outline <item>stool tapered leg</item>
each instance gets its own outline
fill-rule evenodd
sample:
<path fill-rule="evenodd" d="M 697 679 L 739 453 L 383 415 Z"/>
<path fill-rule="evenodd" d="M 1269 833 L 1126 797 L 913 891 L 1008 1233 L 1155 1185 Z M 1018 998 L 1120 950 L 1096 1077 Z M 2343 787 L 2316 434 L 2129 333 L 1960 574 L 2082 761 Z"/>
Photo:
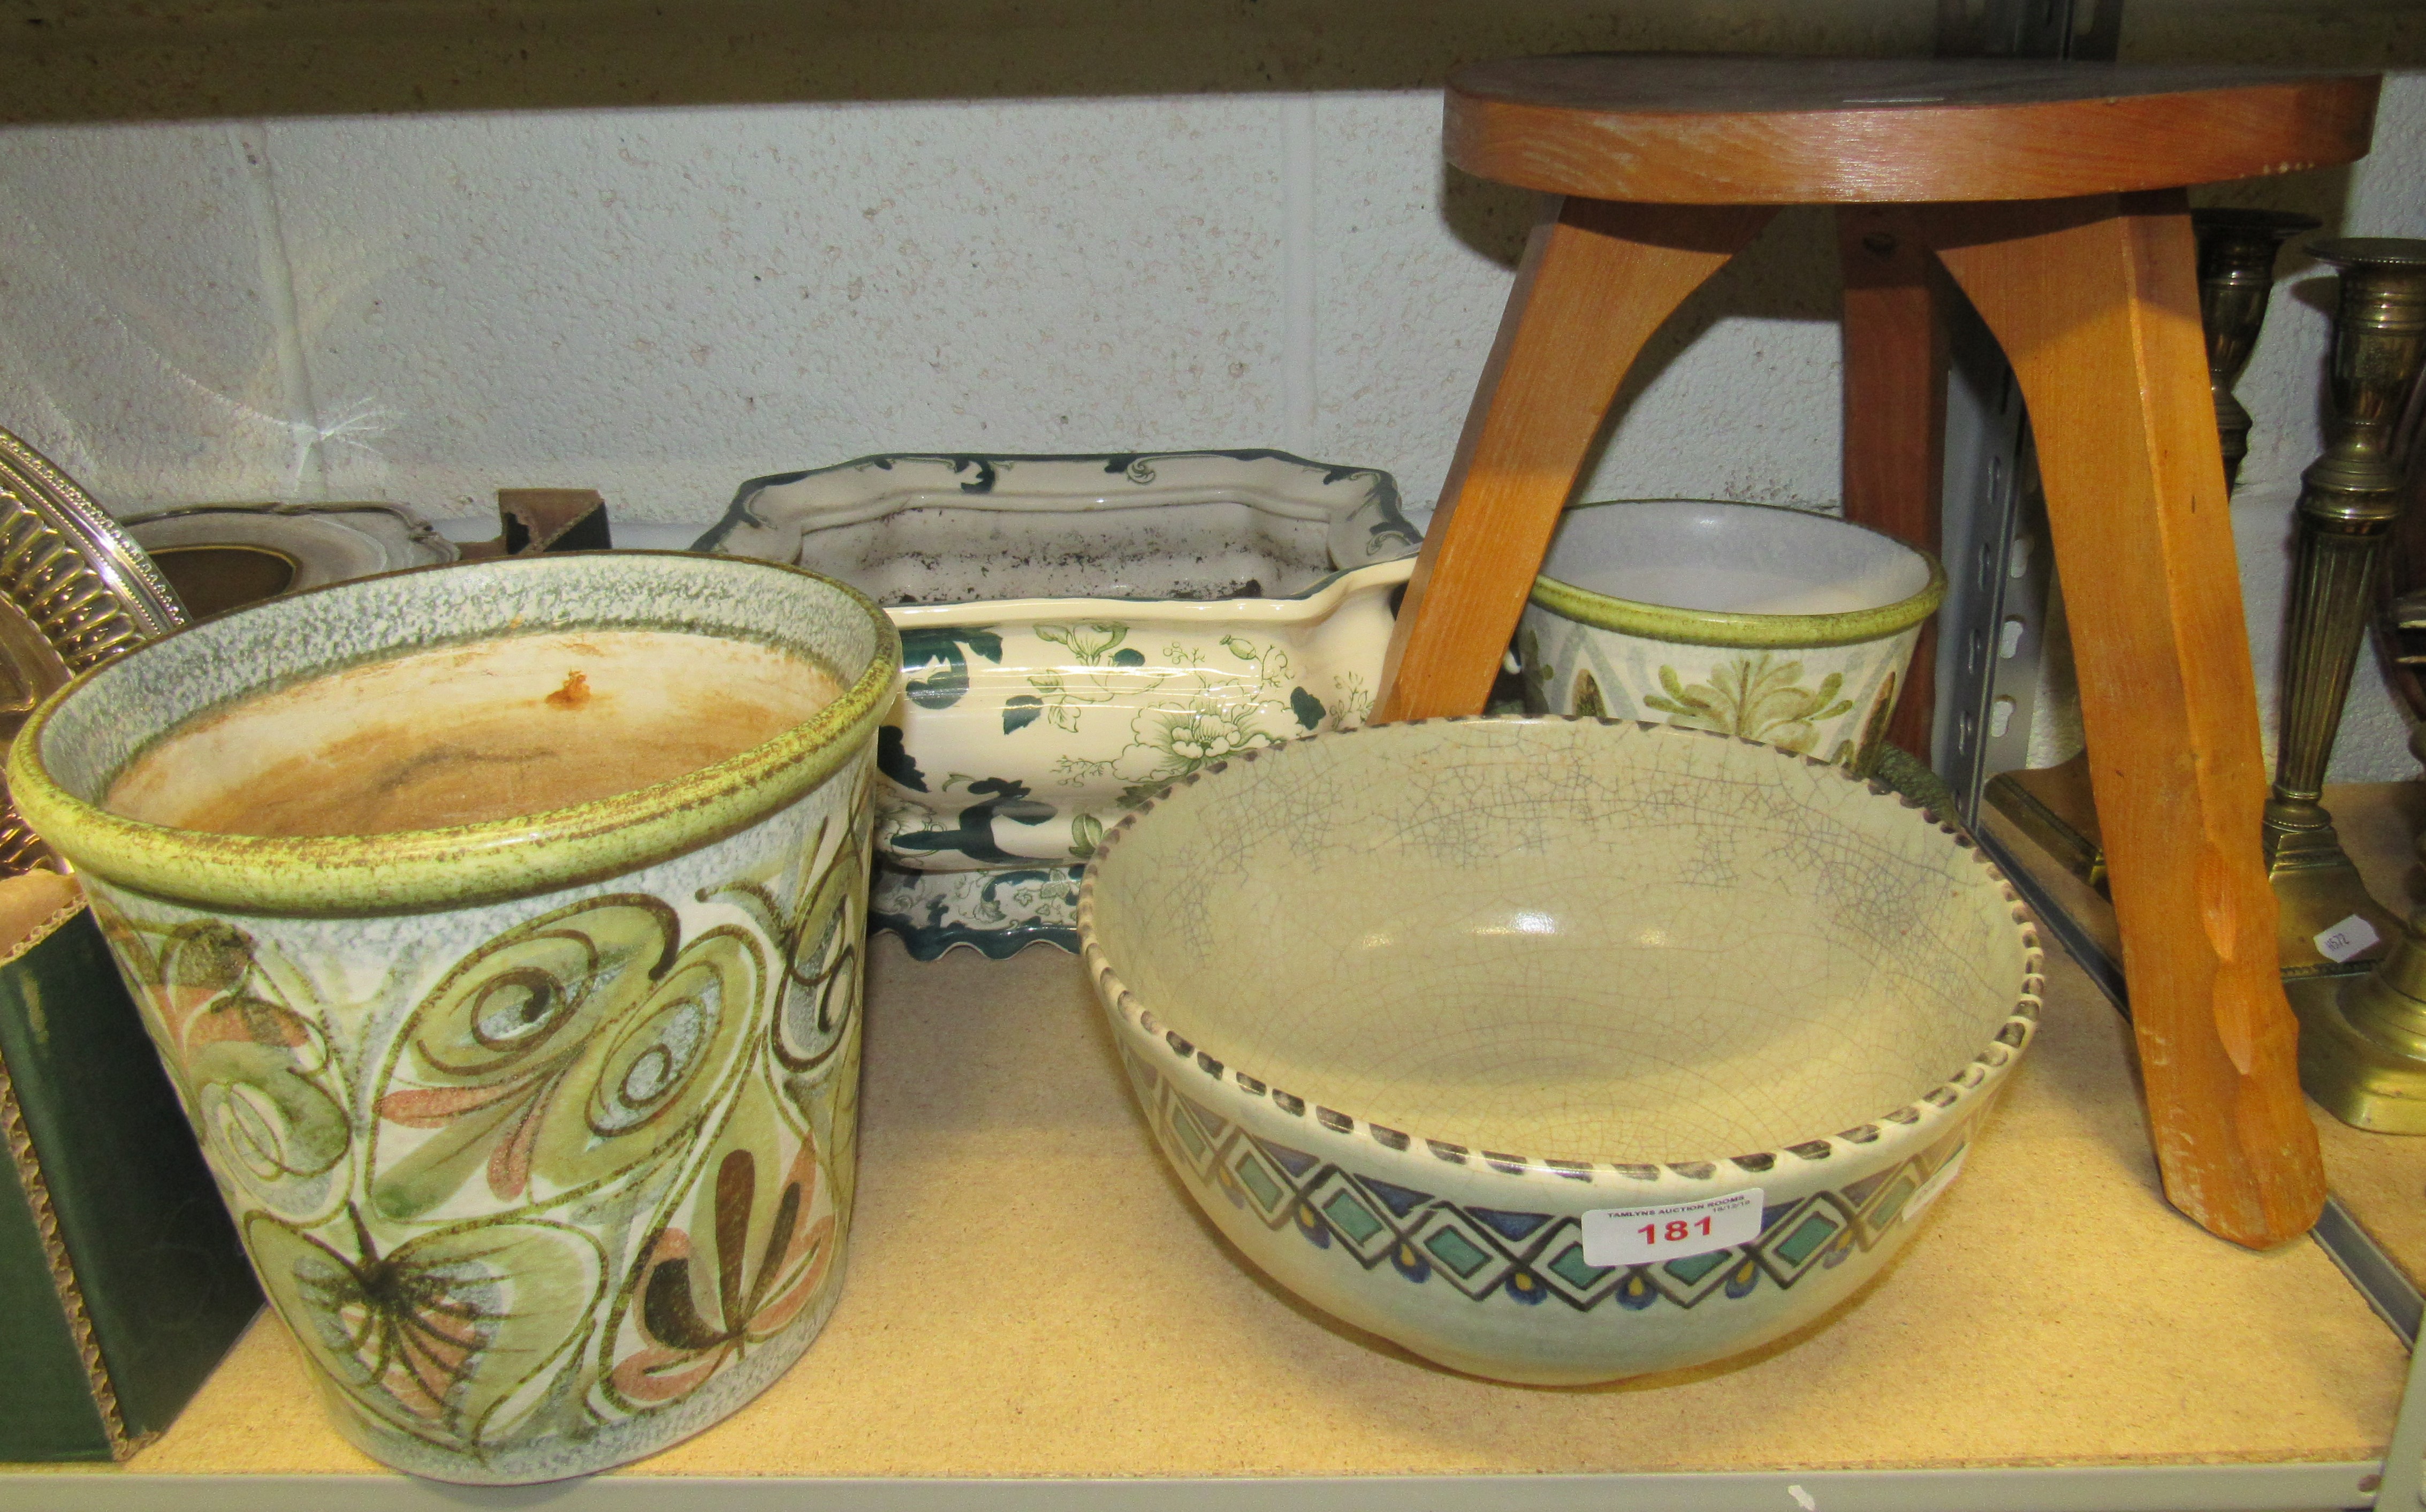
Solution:
<path fill-rule="evenodd" d="M 1940 554 L 1948 364 L 1947 332 L 1937 303 L 1937 281 L 1943 277 L 1911 211 L 1903 206 L 1840 206 L 1837 215 L 1843 289 L 1844 416 L 1843 500 L 1846 518 L 1884 531 L 1934 555 Z M 1923 625 L 1886 739 L 1926 763 L 1931 759 L 1938 624 L 1934 615 Z"/>
<path fill-rule="evenodd" d="M 1625 373 L 1650 336 L 1686 297 L 1738 252 L 1774 213 L 1768 208 L 1636 205 L 1573 198 L 1552 202 L 1530 238 L 1398 622 L 1384 666 L 1379 721 L 1479 713 L 1593 440 Z"/>
<path fill-rule="evenodd" d="M 2312 1226 L 2325 1195 L 2316 1132 L 2296 1081 L 2296 1031 L 2276 969 L 2274 904 L 2259 851 L 2259 815 L 2266 786 L 2230 519 L 2200 323 L 2192 232 L 2178 190 L 2084 200 L 1941 207 L 1929 212 L 1937 252 L 2006 349 L 2030 408 L 2079 672 L 2082 709 L 2157 1154 L 2169 1200 L 2211 1231 L 2255 1248 L 2286 1242 Z"/>

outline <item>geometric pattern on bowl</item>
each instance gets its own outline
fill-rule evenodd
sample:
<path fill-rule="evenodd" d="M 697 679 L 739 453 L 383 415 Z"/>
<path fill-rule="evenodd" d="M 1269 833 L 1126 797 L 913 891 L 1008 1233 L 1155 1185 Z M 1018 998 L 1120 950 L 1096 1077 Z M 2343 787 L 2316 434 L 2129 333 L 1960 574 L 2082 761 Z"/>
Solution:
<path fill-rule="evenodd" d="M 1917 1222 L 1925 1209 L 1911 1199 L 1967 1149 L 1968 1124 L 1897 1163 L 1794 1201 L 1765 1205 L 1759 1236 L 1750 1244 L 1658 1263 L 1594 1267 L 1584 1260 L 1579 1221 L 1572 1214 L 1466 1207 L 1253 1134 L 1210 1112 L 1180 1087 L 1193 1060 L 1174 1049 L 1170 1078 L 1124 1046 L 1124 1062 L 1164 1152 L 1205 1202 L 1213 1193 L 1275 1232 L 1291 1228 L 1309 1244 L 1373 1274 L 1393 1274 L 1412 1285 L 1441 1282 L 1470 1302 L 1498 1294 L 1528 1307 L 1554 1298 L 1579 1313 L 1608 1303 L 1631 1311 L 1666 1302 L 1686 1309 L 1717 1296 L 1739 1301 L 1767 1282 L 1784 1292 L 1815 1269 L 1830 1270 L 1878 1246 L 1902 1222 Z"/>
<path fill-rule="evenodd" d="M 1085 958 L 1155 1136 L 1205 1213 L 1260 1267 L 1324 1309 L 1450 1367 L 1504 1379 L 1573 1384 L 1671 1369 L 1732 1356 L 1812 1322 L 1865 1282 L 1916 1230 L 1916 1193 L 1942 1191 L 2030 1038 L 2036 1019 L 2040 955 L 2027 912 L 1964 836 L 1841 769 L 1728 738 L 1653 724 L 1552 721 L 1437 721 L 1322 737 L 1201 773 L 1123 823 L 1091 867 L 1079 904 Z M 1676 1150 L 1578 1143 L 1530 1143 L 1388 1110 L 1387 1092 L 1341 1096 L 1356 1081 L 1280 1052 L 1248 1022 L 1271 988 L 1243 960 L 1221 973 L 1187 960 L 1141 967 L 1141 918 L 1155 917 L 1179 933 L 1221 928 L 1219 889 L 1190 869 L 1189 836 L 1220 836 L 1211 866 L 1276 878 L 1244 809 L 1278 802 L 1248 779 L 1285 772 L 1318 811 L 1352 805 L 1342 794 L 1384 790 L 1375 772 L 1401 772 L 1400 786 L 1476 791 L 1475 760 L 1558 786 L 1586 765 L 1604 777 L 1640 761 L 1634 779 L 1688 804 L 1803 821 L 1794 790 L 1934 865 L 1953 913 L 1930 921 L 1906 889 L 1910 916 L 1874 920 L 1880 930 L 1919 929 L 1925 956 L 1948 946 L 1997 961 L 1985 977 L 1952 960 L 1949 981 L 2005 984 L 1957 1016 L 1980 1036 L 1897 1099 L 1744 1153 L 1694 1158 Z M 1584 1265 L 1575 1236 L 1583 1214 L 1718 1197 L 1756 1188 L 1763 1195 L 1759 1237 L 1728 1250 L 1622 1267 Z M 1303 1019 L 1358 1018 L 1354 995 L 1307 973 Z M 1294 967 L 1343 949 L 1287 937 L 1285 928 L 1259 945 Z M 1358 862 L 1409 894 L 1427 886 L 1403 854 Z M 1591 1124 L 1515 1117 L 1499 1125 L 1552 1136 Z M 1306 896 L 1321 876 L 1274 905 L 1289 920 L 1320 911 Z M 1301 866 L 1344 844 L 1325 834 L 1299 837 Z M 1550 1085 L 1503 1077 L 1499 1084 L 1531 1087 L 1512 1101 L 1556 1099 Z M 1440 833 L 1480 834 L 1447 811 L 1427 816 Z M 1657 1032 L 1638 1019 L 1604 1031 L 1617 1039 Z M 1485 790 L 1474 805 L 1510 822 L 1509 807 Z M 1186 896 L 1189 919 L 1151 914 Z M 1570 786 L 1553 806 L 1573 808 L 1585 792 Z M 1599 1323 L 1545 1323 L 1580 1311 Z M 1375 925 L 1368 916 L 1327 933 Z M 1438 928 L 1408 933 L 1438 944 Z"/>

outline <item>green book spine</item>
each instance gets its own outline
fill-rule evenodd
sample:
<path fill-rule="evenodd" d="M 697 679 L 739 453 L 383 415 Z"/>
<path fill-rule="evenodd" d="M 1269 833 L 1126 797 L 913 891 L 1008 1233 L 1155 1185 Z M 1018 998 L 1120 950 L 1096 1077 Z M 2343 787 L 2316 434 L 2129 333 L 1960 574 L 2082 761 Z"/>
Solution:
<path fill-rule="evenodd" d="M 0 1374 L 0 1458 L 120 1457 L 167 1427 L 259 1309 L 258 1290 L 184 1113 L 89 911 L 64 916 L 15 958 L 0 962 L 0 1069 L 11 1092 L 5 1111 L 19 1208 L 38 1244 L 27 1257 L 0 1236 L 0 1300 L 14 1315 L 47 1309 L 50 1319 L 11 1318 L 0 1340 L 60 1329 L 70 1339 L 79 1408 L 50 1377 L 15 1369 L 15 1350 L 0 1352 L 13 1368 Z M 105 1429 L 99 1455 L 18 1439 L 18 1424 L 71 1420 L 79 1409 Z"/>
<path fill-rule="evenodd" d="M 73 1279 L 47 1200 L 39 1211 L 22 1173 L 32 1164 L 11 1085 L 0 1072 L 0 1130 L 13 1154 L 11 1179 L 0 1191 L 0 1359 L 8 1363 L 0 1377 L 0 1461 L 106 1460 L 114 1457 L 115 1439 L 95 1395 L 78 1335 L 90 1332 L 72 1326 Z"/>

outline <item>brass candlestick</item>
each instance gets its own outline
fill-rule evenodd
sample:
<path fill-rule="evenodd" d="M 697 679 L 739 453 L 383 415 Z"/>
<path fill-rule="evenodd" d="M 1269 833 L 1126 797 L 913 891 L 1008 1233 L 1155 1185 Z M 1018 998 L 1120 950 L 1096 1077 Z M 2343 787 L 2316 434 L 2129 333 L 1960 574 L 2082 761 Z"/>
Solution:
<path fill-rule="evenodd" d="M 2426 909 L 2419 910 L 2396 931 L 2391 949 L 2368 975 L 2353 979 L 2311 978 L 2287 984 L 2301 1026 L 2299 1059 L 2302 1083 L 2310 1096 L 2346 1124 L 2381 1132 L 2426 1135 Z M 2426 723 L 2412 727 L 2410 750 L 2426 762 Z M 2426 835 L 2418 844 L 2421 860 L 2426 860 Z"/>
<path fill-rule="evenodd" d="M 2201 314 L 2227 486 L 2236 486 L 2239 468 L 2246 454 L 2253 418 L 2231 391 L 2251 357 L 2268 310 L 2280 247 L 2292 236 L 2319 228 L 2321 221 L 2307 215 L 2270 210 L 2220 208 L 2193 211 L 2192 221 L 2197 244 Z"/>
<path fill-rule="evenodd" d="M 2297 514 L 2295 559 L 2285 642 L 2276 774 L 2263 818 L 2264 851 L 2279 906 L 2278 945 L 2286 977 L 2349 975 L 2369 970 L 2365 954 L 2341 962 L 2321 951 L 2316 938 L 2355 916 L 2387 940 L 2402 928 L 2368 893 L 2319 799 L 2370 607 L 2380 550 L 2400 512 L 2403 477 L 2394 452 L 2395 434 L 2426 354 L 2426 240 L 2344 237 L 2313 245 L 2311 254 L 2342 269 L 2330 374 L 2333 419 L 2324 451 L 2305 473 Z"/>

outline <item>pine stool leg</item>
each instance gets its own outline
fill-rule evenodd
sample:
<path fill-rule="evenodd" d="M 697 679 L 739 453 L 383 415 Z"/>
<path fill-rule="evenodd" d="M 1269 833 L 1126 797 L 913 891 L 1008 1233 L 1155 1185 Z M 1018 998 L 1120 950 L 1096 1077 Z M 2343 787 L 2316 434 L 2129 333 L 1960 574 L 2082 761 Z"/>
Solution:
<path fill-rule="evenodd" d="M 1388 721 L 1479 713 L 1593 440 L 1625 375 L 1647 340 L 1681 301 L 1753 236 L 1773 213 L 1767 208 L 1637 205 L 1573 198 L 1552 202 L 1530 238 L 1388 649 L 1378 719 Z"/>
<path fill-rule="evenodd" d="M 2276 972 L 2274 904 L 2259 853 L 2259 815 L 2266 789 L 2227 500 L 2206 372 L 2191 226 L 2179 190 L 2081 200 L 1933 207 L 1926 212 L 1935 250 L 2007 350 L 2030 408 L 2080 676 L 2082 708 L 2158 1159 L 2169 1200 L 2209 1230 L 2254 1248 L 2284 1243 L 2311 1227 L 2326 1195 L 2315 1130 L 2296 1081 L 2296 1030 Z"/>
<path fill-rule="evenodd" d="M 1843 280 L 1843 504 L 1845 518 L 1884 531 L 1933 554 L 1940 554 L 1948 364 L 1947 331 L 1937 303 L 1940 270 L 1910 208 L 1893 205 L 1847 205 L 1836 211 Z M 1938 626 L 1934 615 L 1922 627 L 1886 735 L 1891 742 L 1928 764 L 1932 756 Z"/>

